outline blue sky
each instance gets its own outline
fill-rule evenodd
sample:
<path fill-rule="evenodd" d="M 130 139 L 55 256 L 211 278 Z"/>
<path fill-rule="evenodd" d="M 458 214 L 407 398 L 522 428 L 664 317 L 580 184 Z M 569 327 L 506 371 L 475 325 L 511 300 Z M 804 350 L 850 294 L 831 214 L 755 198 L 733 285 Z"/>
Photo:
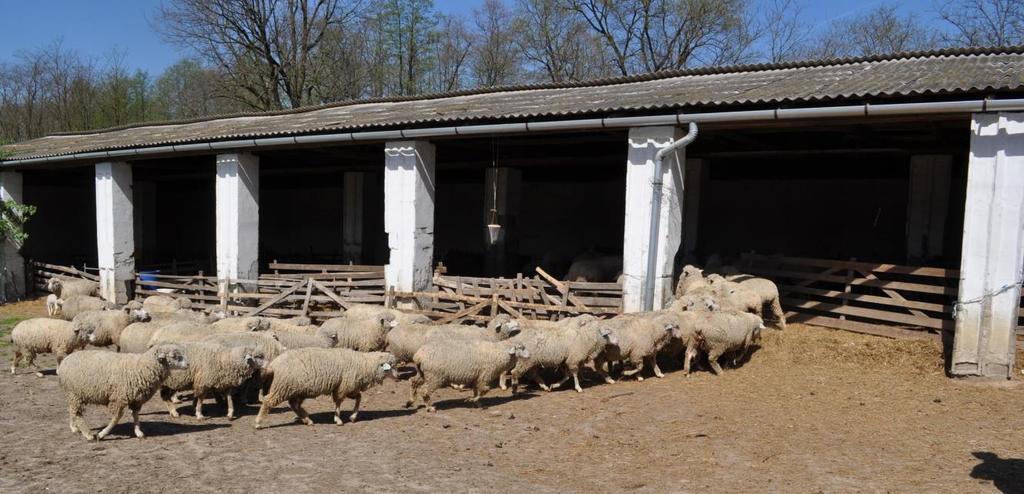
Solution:
<path fill-rule="evenodd" d="M 159 0 L 45 0 L 39 1 L 17 0 L 0 0 L 0 62 L 10 61 L 18 51 L 35 49 L 61 39 L 66 46 L 101 63 L 109 59 L 111 54 L 119 53 L 128 69 L 140 68 L 155 75 L 184 55 L 180 50 L 164 42 L 151 26 Z M 870 9 L 883 2 L 850 0 L 805 0 L 805 15 L 817 30 L 822 28 L 834 19 Z M 435 0 L 435 5 L 443 12 L 469 14 L 483 0 Z M 914 12 L 923 20 L 933 19 L 932 0 L 906 0 L 895 2 L 906 12 Z"/>

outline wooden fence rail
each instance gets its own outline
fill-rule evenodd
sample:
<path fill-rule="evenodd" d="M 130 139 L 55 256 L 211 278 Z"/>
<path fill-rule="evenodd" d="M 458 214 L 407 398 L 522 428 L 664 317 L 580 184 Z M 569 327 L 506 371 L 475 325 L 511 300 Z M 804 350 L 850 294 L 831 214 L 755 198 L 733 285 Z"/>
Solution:
<path fill-rule="evenodd" d="M 85 279 L 93 281 L 99 281 L 98 268 L 88 266 L 84 265 L 80 268 L 72 266 L 65 266 L 30 260 L 26 261 L 27 279 L 27 283 L 28 287 L 38 293 L 46 292 L 46 285 L 48 280 L 55 276 L 61 276 Z"/>
<path fill-rule="evenodd" d="M 887 264 L 791 257 L 745 254 L 741 256 L 740 270 L 771 279 L 778 284 L 784 307 L 793 312 L 795 321 L 868 333 L 892 336 L 905 334 L 908 327 L 936 331 L 951 331 L 955 328 L 954 307 L 958 293 L 959 271 L 954 269 Z M 1018 335 L 1024 334 L 1019 328 Z"/>

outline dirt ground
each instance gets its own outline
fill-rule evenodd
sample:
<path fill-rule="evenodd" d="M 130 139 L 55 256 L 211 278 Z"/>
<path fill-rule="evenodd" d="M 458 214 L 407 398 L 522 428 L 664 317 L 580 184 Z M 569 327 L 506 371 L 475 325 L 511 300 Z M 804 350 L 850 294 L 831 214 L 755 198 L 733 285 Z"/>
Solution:
<path fill-rule="evenodd" d="M 485 411 L 466 406 L 461 400 L 467 394 L 449 389 L 437 394 L 439 413 L 402 409 L 409 385 L 391 380 L 366 394 L 359 422 L 333 426 L 329 399 L 306 402 L 317 424 L 311 428 L 296 424 L 284 406 L 270 416 L 271 428 L 257 431 L 252 428 L 254 407 L 233 423 L 221 418 L 224 410 L 211 404 L 205 411 L 215 417 L 203 423 L 187 416 L 172 420 L 156 400 L 144 407 L 145 440 L 133 439 L 129 422 L 123 422 L 104 442 L 88 442 L 68 430 L 66 409 L 54 375 L 39 379 L 26 370 L 0 376 L 0 492 L 150 492 L 163 490 L 239 492 L 252 490 L 429 492 L 440 491 L 556 492 L 752 492 L 1024 492 L 1024 382 L 980 383 L 950 380 L 943 375 L 938 342 L 895 341 L 792 324 L 785 332 L 770 332 L 748 363 L 717 378 L 703 370 L 688 378 L 675 370 L 663 378 L 603 385 L 590 378 L 584 391 L 532 392 L 515 400 L 497 389 L 488 396 Z M 97 429 L 108 420 L 104 410 L 93 408 L 85 417 Z M 14 308 L 1 308 L 3 322 L 21 314 Z M 0 348 L 2 364 L 9 365 L 10 348 Z"/>

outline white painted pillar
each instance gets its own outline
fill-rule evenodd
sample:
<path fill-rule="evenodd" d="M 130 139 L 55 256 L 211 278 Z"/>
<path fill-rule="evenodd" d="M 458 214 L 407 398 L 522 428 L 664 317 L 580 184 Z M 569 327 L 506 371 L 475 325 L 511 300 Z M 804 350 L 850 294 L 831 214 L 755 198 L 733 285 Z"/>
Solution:
<path fill-rule="evenodd" d="M 390 252 L 389 262 L 385 269 L 386 285 L 400 291 L 424 291 L 431 286 L 434 226 L 435 178 L 435 146 L 427 141 L 394 141 L 385 144 L 385 163 L 384 186 L 385 213 L 384 220 Z"/>
<path fill-rule="evenodd" d="M 362 263 L 363 241 L 364 196 L 365 172 L 344 172 L 343 203 L 343 255 L 346 260 L 356 263 Z"/>
<path fill-rule="evenodd" d="M 101 296 L 106 300 L 117 303 L 126 303 L 128 299 L 128 285 L 134 278 L 135 267 L 134 248 L 134 215 L 131 165 L 124 162 L 103 162 L 95 165 L 96 204 L 98 260 Z"/>
<path fill-rule="evenodd" d="M 216 234 L 217 274 L 221 291 L 232 289 L 231 285 L 237 280 L 258 280 L 259 198 L 259 178 L 260 170 L 258 157 L 249 153 L 219 154 L 216 159 Z"/>
<path fill-rule="evenodd" d="M 634 128 L 629 131 L 626 188 L 625 228 L 623 254 L 623 307 L 626 312 L 642 311 L 647 264 L 651 204 L 653 189 L 651 184 L 654 167 L 654 159 L 657 152 L 683 136 L 683 131 L 675 127 L 664 126 Z M 680 246 L 682 224 L 683 174 L 677 159 L 685 161 L 685 150 L 665 156 L 662 169 L 662 198 L 659 217 L 659 238 L 657 251 L 652 254 L 657 255 L 654 310 L 660 310 L 671 299 L 674 258 Z"/>
<path fill-rule="evenodd" d="M 708 173 L 708 168 L 704 159 L 685 159 L 684 182 L 683 237 L 683 252 L 685 259 L 689 262 L 694 262 L 696 257 L 698 235 L 699 209 L 701 192 Z"/>
<path fill-rule="evenodd" d="M 4 242 L 2 253 L 3 259 L 3 288 L 0 292 L 4 302 L 24 297 L 26 293 L 26 271 L 25 262 L 20 252 L 21 244 L 12 240 L 8 240 Z M 0 201 L 12 201 L 19 204 L 23 202 L 23 182 L 21 172 L 13 171 L 0 172 Z"/>
<path fill-rule="evenodd" d="M 944 232 L 949 209 L 949 197 L 952 168 L 952 155 L 915 155 L 910 158 L 907 224 L 907 262 L 916 265 L 924 264 L 931 259 L 942 256 L 944 244 Z"/>
<path fill-rule="evenodd" d="M 985 113 L 974 115 L 971 136 L 959 291 L 956 314 L 956 329 L 951 367 L 952 375 L 1009 378 L 1013 368 L 1024 251 L 1024 113 Z"/>
<path fill-rule="evenodd" d="M 498 223 L 502 227 L 495 244 L 490 244 L 490 236 L 486 228 L 480 233 L 484 241 L 486 270 L 489 276 L 504 276 L 508 269 L 509 259 L 516 259 L 517 244 L 514 231 L 517 227 L 520 208 L 522 173 L 520 169 L 505 167 L 489 168 L 485 171 L 484 186 L 484 226 L 491 221 L 491 209 L 495 209 Z"/>

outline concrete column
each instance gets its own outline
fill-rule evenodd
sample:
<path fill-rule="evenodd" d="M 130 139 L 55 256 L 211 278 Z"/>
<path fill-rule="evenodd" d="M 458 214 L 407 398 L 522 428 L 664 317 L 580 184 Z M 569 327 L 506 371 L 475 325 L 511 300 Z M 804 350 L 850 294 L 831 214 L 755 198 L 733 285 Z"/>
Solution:
<path fill-rule="evenodd" d="M 364 216 L 364 198 L 365 172 L 345 172 L 344 176 L 343 201 L 343 255 L 346 260 L 357 263 L 362 263 Z"/>
<path fill-rule="evenodd" d="M 3 259 L 3 288 L 0 292 L 4 302 L 24 297 L 26 293 L 26 269 L 25 262 L 20 252 L 21 244 L 11 240 L 5 240 L 2 251 Z M 18 203 L 23 203 L 23 182 L 21 173 L 14 171 L 0 172 L 0 200 Z"/>
<path fill-rule="evenodd" d="M 253 280 L 258 278 L 259 198 L 259 160 L 257 156 L 245 153 L 218 155 L 216 161 L 216 233 L 217 273 L 221 290 L 229 290 L 236 279 Z"/>
<path fill-rule="evenodd" d="M 634 128 L 630 130 L 628 140 L 624 247 L 623 252 L 623 307 L 626 312 L 642 311 L 647 265 L 647 255 L 652 254 L 657 256 L 654 310 L 660 310 L 671 298 L 674 259 L 681 241 L 683 185 L 683 174 L 678 160 L 685 160 L 685 152 L 671 153 L 665 157 L 662 169 L 662 197 L 659 216 L 659 239 L 657 252 L 649 252 L 649 235 L 654 159 L 657 152 L 685 134 L 674 126 Z"/>
<path fill-rule="evenodd" d="M 385 268 L 386 285 L 400 291 L 420 291 L 431 287 L 434 225 L 435 181 L 435 146 L 427 141 L 394 141 L 385 144 L 385 158 L 384 191 L 385 209 L 384 224 L 390 251 L 389 262 Z"/>
<path fill-rule="evenodd" d="M 684 260 L 688 263 L 695 263 L 698 237 L 699 207 L 700 203 L 701 191 L 708 175 L 708 168 L 704 159 L 685 159 L 686 164 L 684 172 L 684 190 L 685 188 L 683 215 L 683 248 Z"/>
<path fill-rule="evenodd" d="M 910 164 L 907 223 L 907 260 L 909 264 L 919 265 L 943 255 L 944 231 L 949 209 L 949 197 L 952 168 L 952 155 L 916 155 L 911 157 Z"/>
<path fill-rule="evenodd" d="M 98 260 L 101 296 L 110 302 L 125 303 L 129 300 L 128 286 L 134 278 L 135 267 L 134 248 L 134 233 L 132 175 L 131 165 L 123 162 L 104 162 L 95 165 L 96 204 Z"/>
<path fill-rule="evenodd" d="M 959 291 L 956 309 L 956 329 L 950 373 L 959 376 L 978 376 L 1010 378 L 1014 362 L 1021 278 L 1024 257 L 1024 113 L 985 113 L 974 115 L 971 136 Z"/>
<path fill-rule="evenodd" d="M 509 269 L 509 261 L 516 259 L 518 248 L 514 232 L 517 227 L 520 208 L 522 173 L 519 169 L 504 167 L 488 168 L 485 173 L 484 188 L 484 212 L 483 224 L 488 224 L 491 220 L 491 209 L 496 209 L 498 222 L 502 227 L 496 243 L 492 245 L 486 228 L 481 233 L 485 247 L 486 272 L 491 276 L 505 276 Z"/>

